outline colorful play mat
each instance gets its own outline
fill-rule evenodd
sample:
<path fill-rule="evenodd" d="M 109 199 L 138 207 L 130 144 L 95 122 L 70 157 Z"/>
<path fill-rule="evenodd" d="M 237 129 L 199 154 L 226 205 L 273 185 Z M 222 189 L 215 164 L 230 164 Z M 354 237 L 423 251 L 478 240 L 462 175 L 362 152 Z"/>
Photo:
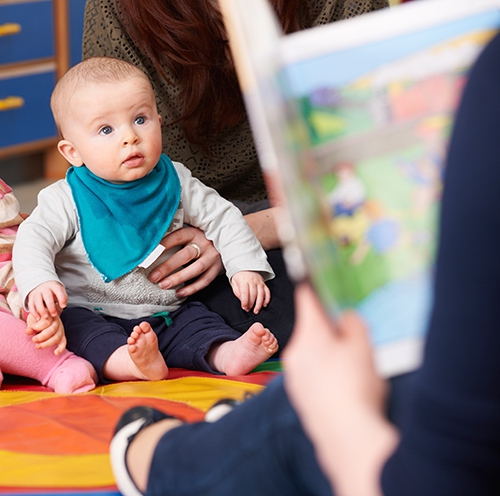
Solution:
<path fill-rule="evenodd" d="M 169 379 L 163 381 L 147 382 L 124 382 L 98 387 L 90 392 L 72 395 L 57 394 L 37 383 L 14 377 L 5 380 L 0 391 L 0 494 L 31 495 L 79 495 L 118 496 L 108 457 L 109 444 L 116 422 L 124 411 L 136 405 L 149 405 L 190 422 L 201 421 L 206 411 L 217 401 L 223 398 L 243 399 L 247 393 L 258 394 L 273 377 L 281 371 L 281 364 L 277 361 L 268 361 L 246 376 L 229 377 L 171 368 Z"/>

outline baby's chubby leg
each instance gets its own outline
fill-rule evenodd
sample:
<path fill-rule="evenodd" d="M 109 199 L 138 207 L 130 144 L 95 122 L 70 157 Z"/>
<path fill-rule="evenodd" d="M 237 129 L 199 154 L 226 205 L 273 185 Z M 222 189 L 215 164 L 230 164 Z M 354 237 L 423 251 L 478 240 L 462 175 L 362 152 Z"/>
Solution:
<path fill-rule="evenodd" d="M 137 326 L 135 326 L 131 334 L 127 340 L 127 344 L 120 347 L 112 354 L 106 362 L 103 369 L 104 374 L 108 379 L 118 381 L 141 380 L 162 380 L 167 378 L 168 374 L 168 368 L 162 355 L 158 347 L 158 339 L 156 334 L 148 322 L 142 322 Z"/>
<path fill-rule="evenodd" d="M 207 360 L 212 368 L 227 375 L 240 375 L 247 374 L 258 365 L 272 356 L 278 349 L 278 343 L 276 338 L 268 329 L 263 327 L 261 323 L 254 323 L 242 336 L 233 341 L 228 341 L 221 343 L 215 343 L 211 348 L 207 356 Z"/>
<path fill-rule="evenodd" d="M 94 369 L 90 363 L 66 350 L 58 355 L 54 355 L 54 347 L 37 349 L 30 336 L 26 334 L 26 322 L 8 313 L 0 311 L 0 369 L 5 373 L 27 377 L 37 380 L 43 385 L 50 387 L 57 393 L 73 393 L 89 391 L 95 387 L 97 380 L 97 376 Z"/>

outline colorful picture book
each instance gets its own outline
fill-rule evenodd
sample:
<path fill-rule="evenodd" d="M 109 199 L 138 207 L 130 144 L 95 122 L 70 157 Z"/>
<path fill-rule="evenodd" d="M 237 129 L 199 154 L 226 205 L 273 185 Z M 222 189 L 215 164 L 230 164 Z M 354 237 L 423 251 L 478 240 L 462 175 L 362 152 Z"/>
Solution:
<path fill-rule="evenodd" d="M 443 185 L 447 147 L 455 113 L 472 64 L 500 27 L 500 0 L 420 0 L 284 36 L 268 0 L 220 0 L 232 51 L 269 194 L 286 206 L 278 229 L 289 271 L 296 280 L 309 278 L 333 319 L 345 308 L 355 308 L 368 323 L 378 369 L 383 376 L 391 376 L 414 370 L 421 362 L 423 345 L 432 303 L 433 274 L 441 193 Z"/>

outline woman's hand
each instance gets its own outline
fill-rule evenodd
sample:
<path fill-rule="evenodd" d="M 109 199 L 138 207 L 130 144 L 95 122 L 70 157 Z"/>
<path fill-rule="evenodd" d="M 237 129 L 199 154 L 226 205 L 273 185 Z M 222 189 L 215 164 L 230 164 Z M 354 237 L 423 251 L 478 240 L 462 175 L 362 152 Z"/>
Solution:
<path fill-rule="evenodd" d="M 382 466 L 396 445 L 398 437 L 396 431 L 388 422 L 383 413 L 386 394 L 386 384 L 376 373 L 373 361 L 372 350 L 365 325 L 355 312 L 347 312 L 335 323 L 328 317 L 310 286 L 303 284 L 296 289 L 296 305 L 297 317 L 293 335 L 283 354 L 285 369 L 285 384 L 292 403 L 299 415 L 306 431 L 314 445 L 321 465 L 335 488 L 335 494 L 346 496 L 362 494 L 366 496 L 381 496 L 379 481 Z"/>
<path fill-rule="evenodd" d="M 151 281 L 158 284 L 164 289 L 172 288 L 192 280 L 188 285 L 180 288 L 177 292 L 178 297 L 189 296 L 208 286 L 217 276 L 223 272 L 223 267 L 220 255 L 213 245 L 199 228 L 187 226 L 171 233 L 163 239 L 162 244 L 167 250 L 177 246 L 183 246 L 183 248 L 153 270 L 150 276 Z"/>

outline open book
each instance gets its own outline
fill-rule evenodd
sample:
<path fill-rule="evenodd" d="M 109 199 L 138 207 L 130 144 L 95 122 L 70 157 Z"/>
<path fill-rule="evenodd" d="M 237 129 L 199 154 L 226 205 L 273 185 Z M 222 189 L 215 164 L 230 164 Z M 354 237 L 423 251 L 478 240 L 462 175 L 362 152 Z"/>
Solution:
<path fill-rule="evenodd" d="M 454 116 L 470 68 L 483 48 L 500 28 L 500 0 L 421 0 L 284 36 L 268 0 L 219 0 L 269 195 L 280 197 L 286 207 L 278 229 L 290 275 L 297 280 L 310 279 L 332 318 L 345 308 L 357 308 L 368 324 L 379 372 L 386 377 L 410 371 L 419 367 L 432 300 L 432 279 L 437 237 L 437 226 L 445 156 Z"/>

